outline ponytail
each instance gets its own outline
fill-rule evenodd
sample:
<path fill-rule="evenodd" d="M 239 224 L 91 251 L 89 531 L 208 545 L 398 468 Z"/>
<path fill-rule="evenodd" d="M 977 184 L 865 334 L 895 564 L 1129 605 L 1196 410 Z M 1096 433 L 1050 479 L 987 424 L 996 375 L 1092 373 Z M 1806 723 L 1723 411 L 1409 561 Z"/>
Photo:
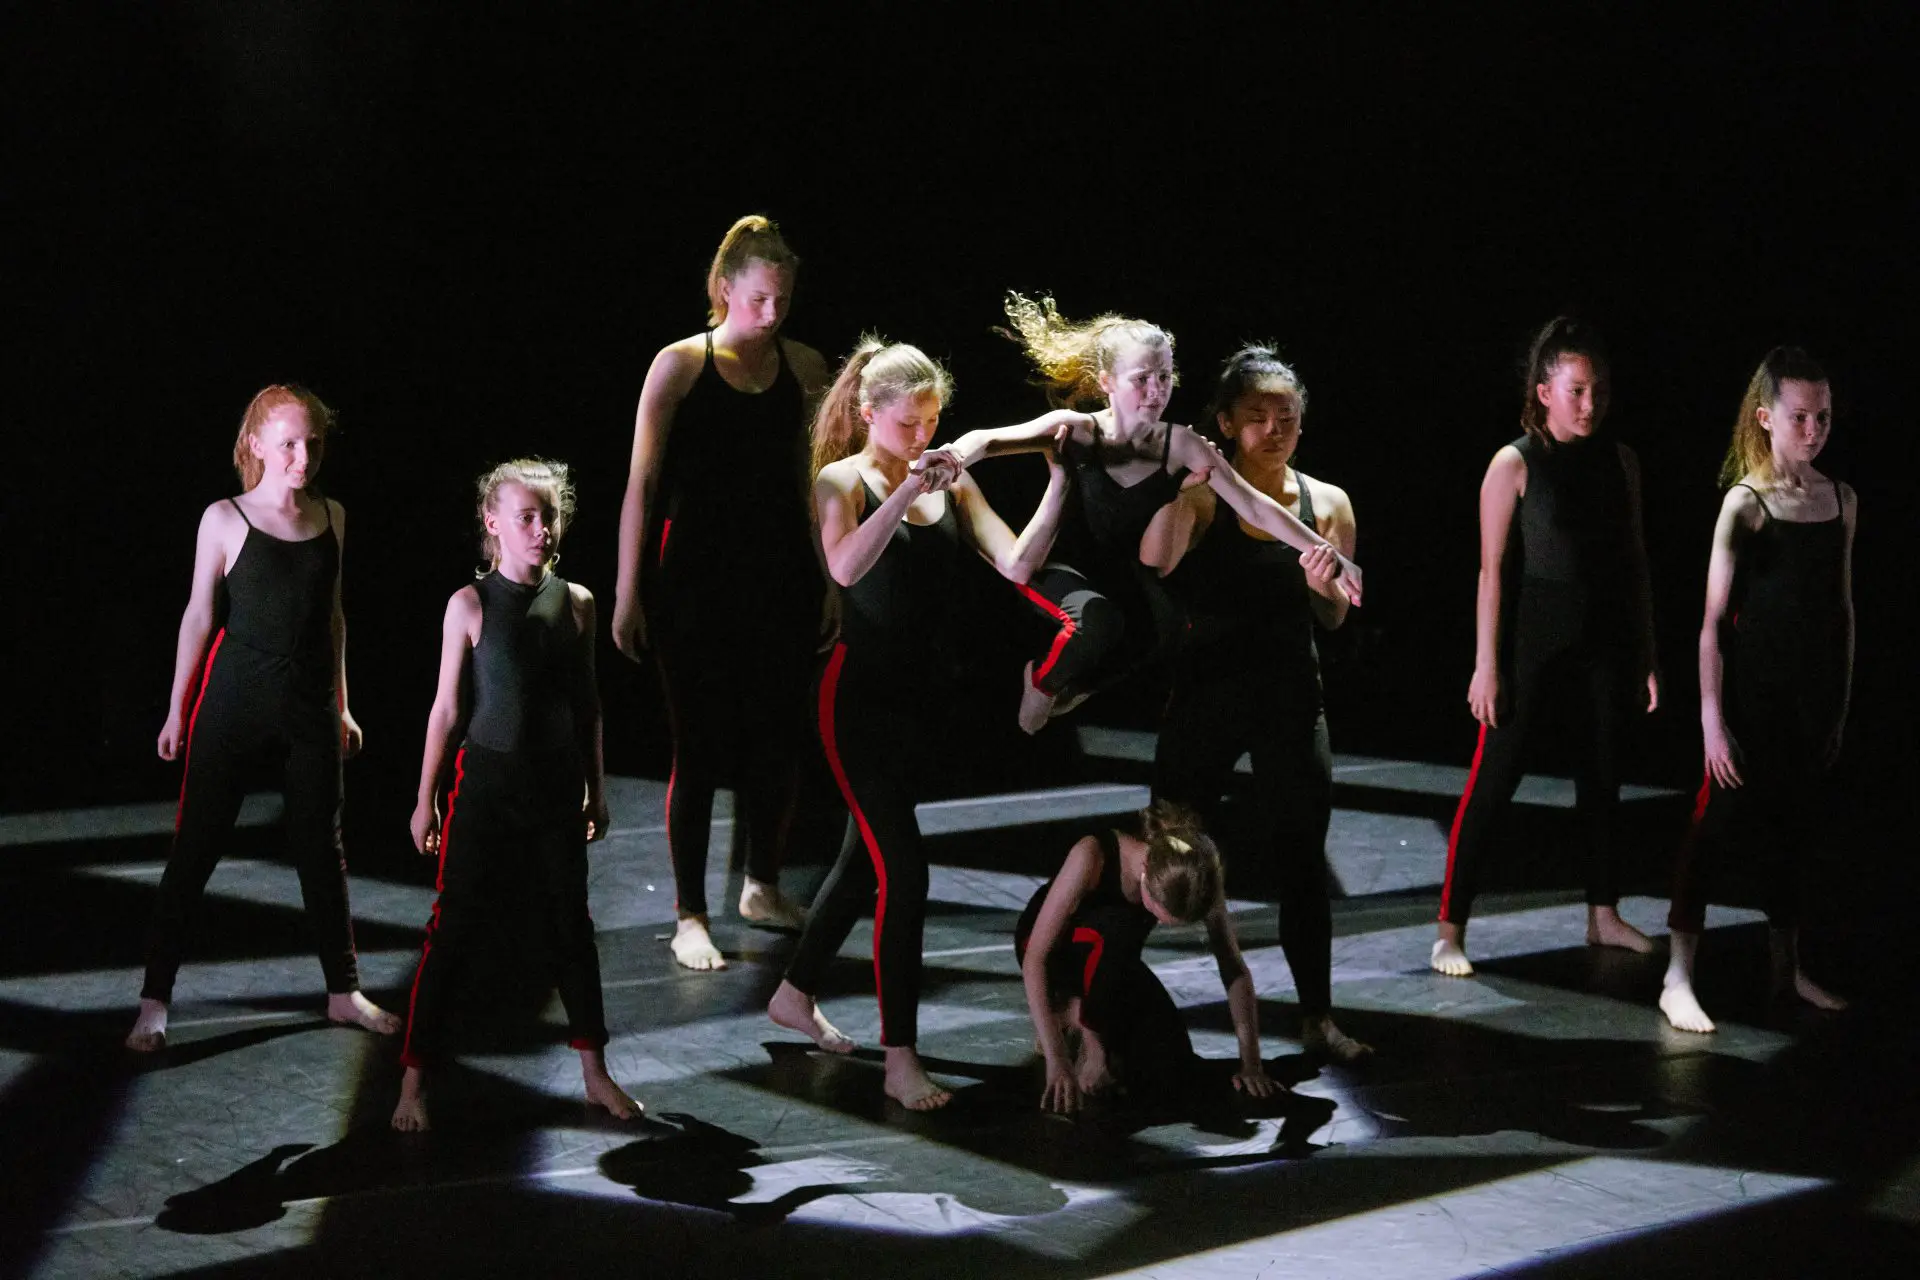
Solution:
<path fill-rule="evenodd" d="M 1778 400 L 1783 383 L 1791 379 L 1823 384 L 1828 378 L 1822 366 L 1802 347 L 1782 345 L 1770 350 L 1750 379 L 1741 403 L 1728 450 L 1720 470 L 1720 481 L 1723 487 L 1732 485 L 1748 474 L 1769 475 L 1772 467 L 1772 448 L 1768 432 L 1758 422 L 1758 411 L 1764 407 L 1769 408 Z"/>
<path fill-rule="evenodd" d="M 1156 801 L 1141 814 L 1142 836 L 1148 847 L 1144 883 L 1154 898 L 1174 919 L 1189 922 L 1205 917 L 1224 897 L 1224 877 L 1219 851 L 1192 810 L 1164 799 Z"/>
<path fill-rule="evenodd" d="M 1547 427 L 1547 408 L 1539 402 L 1535 388 L 1551 381 L 1560 360 L 1568 356 L 1582 356 L 1591 363 L 1600 382 L 1595 395 L 1596 421 L 1604 414 L 1610 370 L 1603 343 L 1595 329 L 1574 317 L 1562 314 L 1552 319 L 1537 332 L 1529 346 L 1523 373 L 1520 424 L 1526 433 L 1550 445 L 1553 439 Z"/>
<path fill-rule="evenodd" d="M 738 219 L 725 234 L 711 263 L 706 281 L 709 304 L 709 325 L 717 325 L 726 319 L 727 309 L 724 285 L 739 275 L 755 260 L 792 272 L 797 270 L 800 260 L 785 242 L 776 223 L 763 215 L 753 214 Z"/>
<path fill-rule="evenodd" d="M 811 468 L 815 476 L 825 467 L 864 449 L 868 430 L 862 408 L 878 409 L 905 397 L 931 393 L 945 404 L 953 397 L 953 381 L 944 367 L 916 347 L 902 343 L 888 343 L 879 334 L 865 334 L 839 372 L 816 412 L 812 433 Z"/>

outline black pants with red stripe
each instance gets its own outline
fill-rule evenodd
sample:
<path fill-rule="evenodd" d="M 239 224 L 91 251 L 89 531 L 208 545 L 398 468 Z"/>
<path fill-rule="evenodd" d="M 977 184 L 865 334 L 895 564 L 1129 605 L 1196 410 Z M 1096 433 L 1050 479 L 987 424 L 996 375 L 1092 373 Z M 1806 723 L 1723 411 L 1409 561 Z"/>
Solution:
<path fill-rule="evenodd" d="M 914 685 L 910 666 L 857 657 L 842 643 L 830 657 L 818 691 L 821 741 L 850 813 L 841 853 L 822 886 L 786 974 L 787 981 L 809 996 L 817 995 L 825 973 L 855 923 L 869 907 L 874 913 L 874 965 L 884 1047 L 910 1047 L 916 1043 L 924 929 L 929 887 L 928 860 L 914 808 L 932 754 L 924 691 Z"/>
<path fill-rule="evenodd" d="M 1835 822 L 1826 751 L 1844 700 L 1844 674 L 1823 680 L 1822 664 L 1807 662 L 1788 667 L 1780 680 L 1742 679 L 1732 670 L 1726 682 L 1729 729 L 1735 740 L 1743 785 L 1728 790 L 1704 778 L 1690 827 L 1678 853 L 1668 923 L 1671 930 L 1694 933 L 1703 931 L 1706 905 L 1721 868 L 1735 858 L 1753 871 L 1760 887 L 1760 904 L 1773 927 L 1784 929 L 1798 926 L 1802 866 L 1816 855 Z"/>
<path fill-rule="evenodd" d="M 806 700 L 817 616 L 800 621 L 791 608 L 727 622 L 690 603 L 667 603 L 652 638 L 674 745 L 665 821 L 680 914 L 707 915 L 706 881 L 715 790 L 726 781 L 734 784 L 736 817 L 745 823 L 747 875 L 762 882 L 775 882 L 783 861 L 800 784 L 802 755 L 808 741 Z"/>
<path fill-rule="evenodd" d="M 187 754 L 173 848 L 157 893 L 142 998 L 169 1002 L 194 915 L 213 870 L 229 847 L 247 784 L 263 761 L 281 767 L 286 846 L 298 873 L 306 917 L 330 994 L 344 994 L 359 989 L 342 838 L 342 725 L 326 691 L 296 689 L 284 659 L 228 640 L 222 631 L 210 649 L 187 737 Z"/>
<path fill-rule="evenodd" d="M 579 756 L 572 751 L 536 755 L 492 751 L 470 744 L 459 752 L 442 835 L 436 899 L 411 993 L 402 1062 L 409 1067 L 428 1067 L 444 1056 L 445 1005 L 477 950 L 501 933 L 503 907 L 530 916 L 546 941 L 574 1049 L 594 1049 L 607 1043 L 596 941 L 588 907 L 588 865 L 582 804 L 584 776 Z"/>
<path fill-rule="evenodd" d="M 1169 992 L 1146 963 L 1138 943 L 1142 936 L 1127 907 L 1083 903 L 1047 959 L 1048 990 L 1058 1000 L 1079 997 L 1081 1025 L 1098 1036 L 1112 1059 L 1114 1071 L 1137 1100 L 1191 1101 L 1201 1060 L 1194 1051 L 1185 1023 Z M 1037 889 L 1015 927 L 1015 957 L 1023 963 L 1028 943 L 1043 902 L 1052 882 Z"/>
<path fill-rule="evenodd" d="M 1258 843 L 1241 851 L 1228 849 L 1230 860 L 1243 851 L 1254 875 L 1242 874 L 1243 882 L 1274 890 L 1279 902 L 1279 938 L 1293 975 L 1302 1013 L 1319 1016 L 1330 1010 L 1332 916 L 1325 849 L 1331 814 L 1332 756 L 1318 673 L 1311 656 L 1282 670 L 1262 670 L 1258 653 L 1212 664 L 1208 655 L 1194 654 L 1180 662 L 1156 748 L 1153 794 L 1192 808 L 1219 838 L 1221 799 L 1232 783 L 1234 766 L 1243 753 L 1251 754 L 1254 784 L 1243 793 L 1253 809 L 1251 827 Z"/>
<path fill-rule="evenodd" d="M 1047 652 L 1034 664 L 1033 686 L 1052 696 L 1091 693 L 1114 683 L 1173 646 L 1183 617 L 1151 570 L 1135 562 L 1095 578 L 1074 567 L 1049 562 L 1020 589 L 1031 605 L 1057 628 Z"/>
<path fill-rule="evenodd" d="M 1580 749 L 1575 769 L 1576 813 L 1585 841 L 1586 902 L 1599 907 L 1618 903 L 1617 838 L 1620 782 L 1618 760 L 1636 696 L 1636 669 L 1629 647 L 1580 641 L 1556 643 L 1527 633 L 1528 620 L 1523 610 L 1510 684 L 1503 693 L 1499 727 L 1482 726 L 1474 761 L 1452 826 L 1440 914 L 1443 923 L 1466 924 L 1486 863 L 1523 772 L 1530 741 L 1555 700 L 1565 697 L 1575 705 Z"/>

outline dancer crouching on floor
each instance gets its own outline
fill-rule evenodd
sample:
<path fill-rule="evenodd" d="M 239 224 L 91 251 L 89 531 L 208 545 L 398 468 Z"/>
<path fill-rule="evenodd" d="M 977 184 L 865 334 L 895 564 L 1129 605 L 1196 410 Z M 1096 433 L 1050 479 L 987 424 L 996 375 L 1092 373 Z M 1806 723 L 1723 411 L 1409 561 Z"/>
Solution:
<path fill-rule="evenodd" d="M 841 633 L 819 687 L 820 736 L 851 815 L 841 853 L 816 901 L 787 973 L 768 1007 L 769 1017 L 836 1053 L 855 1047 L 818 1010 L 815 997 L 826 970 L 864 908 L 874 909 L 874 960 L 888 1096 L 917 1111 L 943 1107 L 952 1095 L 929 1078 L 915 1048 L 929 866 L 914 810 L 960 710 L 954 678 L 965 621 L 955 607 L 962 556 L 973 550 L 1014 583 L 1024 583 L 1046 558 L 1063 504 L 1066 474 L 1049 452 L 1050 482 L 1031 520 L 1017 538 L 947 453 L 927 450 L 953 386 L 945 369 L 913 346 L 868 338 L 847 362 L 818 412 L 814 432 L 815 504 L 827 565 L 844 591 Z M 1059 413 L 1040 420 L 1062 431 L 1081 415 Z"/>
<path fill-rule="evenodd" d="M 592 594 L 552 572 L 558 545 L 573 511 L 573 494 L 564 464 L 518 459 L 496 467 L 478 481 L 479 508 L 489 572 L 451 597 L 443 626 L 439 681 L 425 739 L 419 797 L 410 827 L 417 850 L 440 856 L 436 901 L 413 986 L 402 1062 L 406 1068 L 392 1126 L 407 1131 L 428 1129 L 425 1073 L 443 1058 L 444 1005 L 473 953 L 484 945 L 490 909 L 509 902 L 530 902 L 537 922 L 549 931 L 571 1046 L 579 1052 L 587 1100 L 625 1121 L 642 1110 L 607 1074 L 599 960 L 588 905 L 586 844 L 605 837 L 610 819 L 604 796 L 600 706 L 594 666 L 595 604 Z M 436 798 L 449 751 L 464 730 L 443 825 Z"/>
<path fill-rule="evenodd" d="M 208 506 L 199 524 L 190 599 L 181 621 L 170 710 L 157 744 L 162 760 L 185 756 L 173 847 L 158 891 L 139 1012 L 125 1046 L 140 1053 L 165 1047 L 169 1003 L 194 912 L 211 873 L 229 844 L 251 766 L 264 757 L 281 765 L 286 838 L 327 985 L 328 1020 L 393 1035 L 399 1020 L 368 1001 L 360 991 L 341 834 L 343 757 L 359 751 L 362 734 L 348 707 L 340 579 L 346 516 L 340 504 L 308 490 L 322 463 L 332 413 L 314 394 L 299 387 L 275 385 L 259 391 L 245 410 L 232 455 L 244 493 Z M 225 625 L 216 633 L 217 602 L 225 595 Z"/>
<path fill-rule="evenodd" d="M 1618 914 L 1619 758 L 1635 707 L 1651 714 L 1659 704 L 1659 680 L 1642 518 L 1640 467 L 1633 450 L 1602 433 L 1611 375 L 1597 334 L 1574 320 L 1558 316 L 1540 330 L 1531 344 L 1522 389 L 1522 437 L 1497 451 L 1484 477 L 1480 497 L 1480 565 L 1476 617 L 1476 659 L 1467 702 L 1482 727 L 1469 778 L 1453 822 L 1431 968 L 1450 976 L 1471 976 L 1464 939 L 1481 872 L 1520 779 L 1536 725 L 1562 696 L 1577 699 L 1582 749 L 1576 771 L 1576 814 L 1586 838 L 1587 942 L 1646 953 L 1653 943 Z"/>
<path fill-rule="evenodd" d="M 1226 910 L 1220 855 L 1191 812 L 1159 800 L 1129 830 L 1107 829 L 1074 844 L 1059 872 L 1032 896 L 1017 925 L 1015 947 L 1046 1073 L 1041 1105 L 1051 1111 L 1074 1112 L 1085 1099 L 1123 1084 L 1136 1103 L 1151 1107 L 1204 1105 L 1196 1055 L 1177 1006 L 1143 959 L 1145 941 L 1156 924 L 1204 921 L 1239 1045 L 1240 1068 L 1232 1077 L 1234 1089 L 1260 1099 L 1285 1091 L 1264 1070 L 1259 1038 L 1257 997 Z"/>
<path fill-rule="evenodd" d="M 1735 850 L 1758 871 L 1769 925 L 1774 989 L 1831 1012 L 1847 1003 L 1815 983 L 1799 965 L 1797 906 L 1803 890 L 1801 870 L 1826 837 L 1832 818 L 1828 779 L 1840 750 L 1850 700 L 1854 637 L 1850 555 L 1859 506 L 1854 491 L 1813 467 L 1832 430 L 1832 394 L 1824 371 L 1804 350 L 1783 346 L 1770 351 L 1750 381 L 1721 476 L 1727 490 L 1713 538 L 1699 656 L 1706 773 L 1692 825 L 1679 857 L 1669 920 L 1671 951 L 1660 1007 L 1676 1029 L 1704 1033 L 1715 1030 L 1693 991 L 1694 967 L 1715 865 Z"/>

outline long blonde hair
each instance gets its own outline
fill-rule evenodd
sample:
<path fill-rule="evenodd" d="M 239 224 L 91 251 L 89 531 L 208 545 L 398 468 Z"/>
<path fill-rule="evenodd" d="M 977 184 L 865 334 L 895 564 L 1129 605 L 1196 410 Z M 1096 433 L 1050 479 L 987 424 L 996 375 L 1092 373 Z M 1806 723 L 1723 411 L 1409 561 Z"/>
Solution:
<path fill-rule="evenodd" d="M 575 511 L 576 495 L 567 464 L 558 461 L 528 457 L 502 462 L 476 480 L 477 515 L 481 532 L 481 549 L 486 565 L 476 576 L 484 576 L 498 566 L 500 556 L 497 538 L 486 530 L 486 516 L 492 509 L 500 488 L 508 483 L 518 483 L 539 495 L 549 508 L 554 550 L 550 565 L 558 561 L 558 546 Z"/>
<path fill-rule="evenodd" d="M 1053 298 L 1044 295 L 1035 301 L 1017 292 L 1009 292 L 1003 306 L 1013 329 L 996 331 L 1020 344 L 1044 380 L 1050 402 L 1062 408 L 1082 408 L 1106 403 L 1106 394 L 1099 385 L 1099 374 L 1111 372 L 1121 355 L 1135 346 L 1164 347 L 1172 355 L 1174 340 L 1171 334 L 1152 323 L 1108 312 L 1083 322 L 1068 321 L 1061 315 Z"/>
<path fill-rule="evenodd" d="M 272 413 L 287 406 L 296 405 L 305 410 L 314 438 L 309 481 L 324 457 L 325 441 L 335 422 L 335 414 L 313 392 L 296 384 L 272 384 L 255 394 L 245 410 L 234 444 L 233 461 L 244 491 L 250 491 L 260 483 L 264 472 L 264 462 L 253 454 L 249 444 Z"/>
<path fill-rule="evenodd" d="M 738 219 L 729 229 L 721 241 L 710 266 L 706 282 L 709 305 L 709 325 L 717 325 L 725 320 L 728 311 L 724 285 L 746 270 L 751 261 L 758 260 L 791 273 L 797 271 L 800 259 L 785 242 L 776 223 L 763 215 L 753 214 Z"/>
<path fill-rule="evenodd" d="M 1779 398 L 1783 383 L 1791 379 L 1823 384 L 1828 380 L 1825 371 L 1811 355 L 1800 347 L 1783 345 L 1770 349 L 1750 379 L 1741 403 L 1728 450 L 1720 470 L 1721 487 L 1733 486 L 1745 475 L 1771 476 L 1772 448 L 1768 431 L 1759 424 L 1758 415 L 1760 408 L 1770 408 Z"/>
<path fill-rule="evenodd" d="M 930 392 L 946 404 L 955 390 L 949 372 L 940 364 L 913 345 L 887 342 L 875 333 L 863 336 L 820 404 L 812 429 L 811 470 L 815 476 L 826 466 L 862 450 L 866 441 L 866 422 L 860 410 L 864 407 L 876 410 L 902 399 Z"/>

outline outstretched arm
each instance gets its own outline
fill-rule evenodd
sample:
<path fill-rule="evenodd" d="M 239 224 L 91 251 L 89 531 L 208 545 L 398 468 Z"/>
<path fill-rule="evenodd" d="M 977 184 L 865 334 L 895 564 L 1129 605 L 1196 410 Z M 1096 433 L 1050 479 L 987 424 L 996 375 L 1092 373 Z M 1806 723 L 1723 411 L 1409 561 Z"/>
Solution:
<path fill-rule="evenodd" d="M 1036 918 L 1022 962 L 1023 981 L 1035 1034 L 1046 1063 L 1046 1081 L 1041 1101 L 1044 1109 L 1069 1113 L 1079 1108 L 1080 1094 L 1060 1023 L 1052 1008 L 1047 985 L 1047 961 L 1054 947 L 1060 943 L 1074 912 L 1088 890 L 1098 883 L 1104 857 L 1097 837 L 1087 836 L 1075 843 L 1054 880 Z"/>
<path fill-rule="evenodd" d="M 951 488 L 974 546 L 1009 581 L 1024 585 L 1044 563 L 1053 543 L 1064 508 L 1068 477 L 1055 452 L 1048 451 L 1049 482 L 1032 516 L 1017 538 L 991 506 L 972 477 L 962 473 Z"/>
<path fill-rule="evenodd" d="M 963 434 L 943 449 L 964 469 L 982 458 L 1042 449 L 1060 440 L 1063 426 L 1076 444 L 1091 445 L 1096 437 L 1095 423 L 1091 415 L 1068 410 L 1056 410 L 1025 423 L 1005 427 L 978 429 Z"/>
<path fill-rule="evenodd" d="M 443 618 L 440 665 L 434 701 L 428 717 L 415 808 L 410 825 L 415 849 L 424 854 L 436 854 L 440 847 L 441 819 L 437 803 L 438 792 L 452 746 L 464 729 L 467 711 L 465 704 L 468 662 L 481 623 L 481 606 L 476 589 L 468 585 L 451 596 Z"/>
<path fill-rule="evenodd" d="M 1241 1065 L 1234 1077 L 1235 1087 L 1255 1097 L 1268 1097 L 1281 1087 L 1265 1073 L 1258 1027 L 1258 1003 L 1251 975 L 1239 950 L 1234 930 L 1224 902 L 1216 903 L 1205 919 L 1208 941 L 1227 995 L 1230 1015 L 1236 1035 Z"/>

